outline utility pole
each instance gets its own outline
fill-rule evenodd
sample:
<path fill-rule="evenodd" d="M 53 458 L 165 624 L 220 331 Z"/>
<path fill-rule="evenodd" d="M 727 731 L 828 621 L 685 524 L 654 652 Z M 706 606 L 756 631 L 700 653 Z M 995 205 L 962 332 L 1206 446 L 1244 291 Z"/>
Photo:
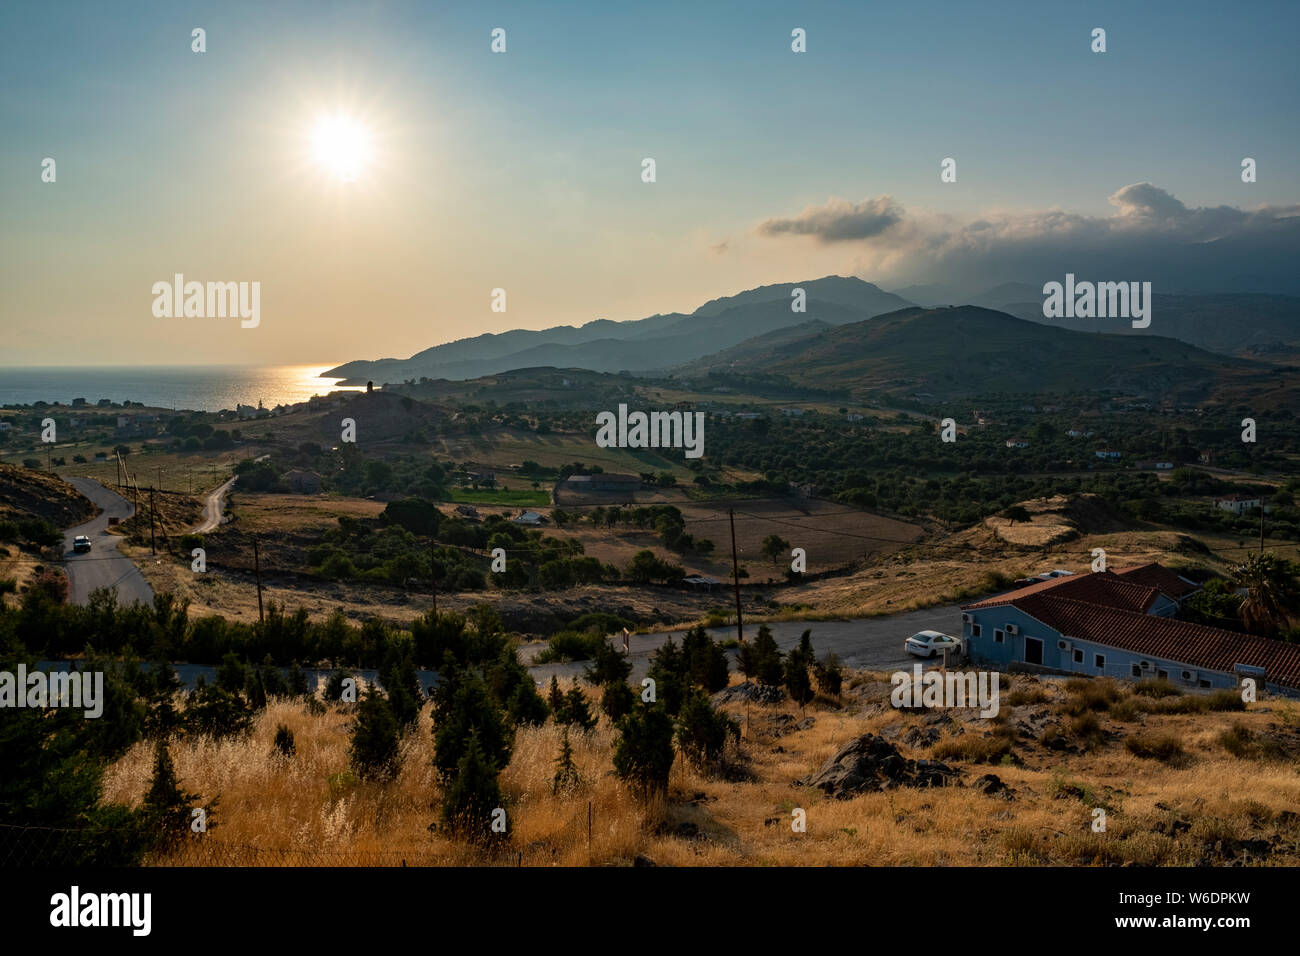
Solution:
<path fill-rule="evenodd" d="M 731 533 L 731 542 L 733 558 L 733 578 L 737 617 L 737 625 L 738 641 L 744 643 L 741 601 L 739 588 L 738 563 L 735 538 L 734 521 L 734 508 L 729 508 L 729 514 Z"/>
<path fill-rule="evenodd" d="M 260 559 L 257 538 L 254 536 L 253 541 L 255 564 L 255 574 L 257 590 L 259 611 L 259 622 L 264 622 L 262 595 L 262 588 L 260 576 Z"/>
<path fill-rule="evenodd" d="M 156 554 L 154 530 L 154 488 L 151 486 L 149 499 L 150 503 L 150 526 L 151 554 Z"/>
<path fill-rule="evenodd" d="M 117 487 L 120 489 L 122 485 L 121 461 L 120 456 L 115 454 L 115 462 L 117 469 Z"/>

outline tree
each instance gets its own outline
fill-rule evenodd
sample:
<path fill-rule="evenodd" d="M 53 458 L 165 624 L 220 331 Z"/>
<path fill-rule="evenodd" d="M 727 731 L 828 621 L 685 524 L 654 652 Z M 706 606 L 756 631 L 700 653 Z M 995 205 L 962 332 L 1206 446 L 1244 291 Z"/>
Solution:
<path fill-rule="evenodd" d="M 498 782 L 499 767 L 481 746 L 477 732 L 471 731 L 463 747 L 463 753 L 456 763 L 453 776 L 445 790 L 442 806 L 442 820 L 454 831 L 478 843 L 489 841 L 493 835 L 491 827 L 493 811 L 501 807 L 502 800 Z"/>
<path fill-rule="evenodd" d="M 670 636 L 652 655 L 647 676 L 655 681 L 656 700 L 670 716 L 675 716 L 684 702 L 688 681 L 688 663 L 685 656 Z"/>
<path fill-rule="evenodd" d="M 553 673 L 548 693 L 548 702 L 550 710 L 557 723 L 567 723 L 564 717 L 565 703 L 565 697 L 559 686 L 557 677 Z"/>
<path fill-rule="evenodd" d="M 1289 624 L 1300 609 L 1300 584 L 1296 583 L 1297 567 L 1289 561 L 1280 558 L 1271 552 L 1251 554 L 1245 561 L 1234 569 L 1233 578 L 1237 586 L 1247 588 L 1248 592 L 1238 610 L 1239 617 L 1248 631 L 1272 637 Z"/>
<path fill-rule="evenodd" d="M 722 753 L 728 737 L 739 739 L 739 725 L 724 713 L 714 708 L 703 694 L 697 690 L 693 690 L 680 711 L 677 723 L 677 741 L 685 756 L 696 766 L 702 768 L 715 764 Z"/>
<path fill-rule="evenodd" d="M 160 739 L 155 742 L 155 757 L 150 789 L 146 795 L 141 810 L 141 822 L 152 835 L 151 843 L 156 848 L 170 848 L 185 838 L 190 831 L 193 805 L 199 795 L 186 792 L 180 788 L 166 741 Z"/>
<path fill-rule="evenodd" d="M 445 674 L 434 730 L 435 752 L 434 764 L 446 780 L 452 776 L 465 752 L 471 735 L 477 740 L 482 758 L 498 770 L 505 767 L 509 761 L 513 745 L 513 732 L 508 727 L 502 714 L 490 697 L 482 679 L 473 670 Z"/>
<path fill-rule="evenodd" d="M 399 737 L 398 722 L 386 698 L 371 684 L 359 704 L 356 717 L 351 730 L 350 760 L 359 777 L 364 780 L 386 780 L 395 775 L 399 764 Z"/>
<path fill-rule="evenodd" d="M 711 692 L 716 692 L 726 687 L 729 681 L 729 664 L 724 650 L 721 645 L 713 641 L 706 630 L 701 626 L 695 626 L 683 638 L 682 650 L 685 660 L 685 673 L 691 685 Z"/>
<path fill-rule="evenodd" d="M 779 686 L 783 682 L 784 674 L 782 655 L 768 627 L 764 624 L 760 626 L 754 641 L 753 657 L 754 675 L 760 683 L 769 686 Z"/>
<path fill-rule="evenodd" d="M 613 762 L 616 774 L 645 798 L 666 792 L 671 768 L 675 755 L 673 745 L 674 726 L 671 716 L 660 706 L 642 705 L 621 720 L 618 726 L 620 736 L 615 747 Z"/>
<path fill-rule="evenodd" d="M 1187 619 L 1195 623 L 1230 629 L 1240 629 L 1239 611 L 1243 598 L 1236 594 L 1230 582 L 1216 577 L 1206 582 L 1201 589 L 1189 597 L 1184 604 Z"/>
<path fill-rule="evenodd" d="M 769 534 L 763 540 L 761 544 L 761 550 L 763 554 L 770 558 L 775 566 L 779 556 L 788 551 L 791 547 L 788 541 L 775 534 Z"/>
<path fill-rule="evenodd" d="M 577 788 L 580 783 L 580 778 L 573 759 L 573 750 L 570 742 L 568 729 L 566 726 L 563 736 L 560 754 L 556 762 L 557 768 L 553 781 L 553 795 L 563 791 L 570 791 Z"/>
<path fill-rule="evenodd" d="M 816 664 L 814 673 L 818 686 L 822 693 L 835 697 L 841 695 L 843 674 L 841 662 L 837 655 L 832 653 Z"/>
<path fill-rule="evenodd" d="M 807 661 L 803 653 L 795 649 L 787 655 L 784 668 L 784 682 L 788 695 L 803 708 L 813 699 L 814 694 L 809 674 Z"/>
<path fill-rule="evenodd" d="M 1001 517 L 1009 520 L 1013 527 L 1016 521 L 1027 522 L 1031 521 L 1032 517 L 1028 511 L 1022 505 L 1015 505 L 1006 509 L 1001 513 Z"/>
<path fill-rule="evenodd" d="M 577 724 L 585 733 L 596 727 L 597 719 L 591 712 L 586 696 L 575 681 L 573 686 L 565 696 L 565 724 Z"/>

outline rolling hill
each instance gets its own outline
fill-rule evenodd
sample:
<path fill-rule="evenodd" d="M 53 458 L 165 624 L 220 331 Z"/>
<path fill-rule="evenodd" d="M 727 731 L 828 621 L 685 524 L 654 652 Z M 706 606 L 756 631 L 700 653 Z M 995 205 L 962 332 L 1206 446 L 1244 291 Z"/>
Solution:
<path fill-rule="evenodd" d="M 349 362 L 323 374 L 345 378 L 349 384 L 397 382 L 420 377 L 464 380 L 514 369 L 547 366 L 609 372 L 658 370 L 685 363 L 760 335 L 812 319 L 832 325 L 853 323 L 912 304 L 861 279 L 832 276 L 806 282 L 769 285 L 707 302 L 690 315 L 675 313 L 627 322 L 598 320 L 579 327 L 566 326 L 540 331 L 516 330 L 498 334 L 487 334 L 430 348 L 405 360 L 391 359 Z M 803 287 L 807 297 L 805 313 L 791 312 L 791 289 Z"/>
<path fill-rule="evenodd" d="M 926 393 L 942 398 L 1001 391 L 1019 392 L 1117 389 L 1126 393 L 1193 402 L 1207 399 L 1229 374 L 1269 367 L 1242 359 L 1217 355 L 1173 339 L 1079 332 L 1055 328 L 973 305 L 932 309 L 909 308 L 861 322 L 824 329 L 810 328 L 805 335 L 773 335 L 768 342 L 752 340 L 686 365 L 676 371 L 686 377 L 702 376 L 715 369 L 782 377 L 797 385 L 846 390 L 853 393 L 880 392 L 904 395 Z"/>

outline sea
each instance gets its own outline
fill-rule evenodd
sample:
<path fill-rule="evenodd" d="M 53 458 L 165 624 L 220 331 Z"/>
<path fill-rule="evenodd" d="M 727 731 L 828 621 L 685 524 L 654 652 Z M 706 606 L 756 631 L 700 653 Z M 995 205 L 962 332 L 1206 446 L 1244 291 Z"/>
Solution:
<path fill-rule="evenodd" d="M 0 407 L 33 404 L 40 401 L 70 405 L 74 399 L 85 398 L 90 406 L 105 398 L 117 403 L 129 401 L 164 409 L 215 412 L 241 404 L 256 406 L 260 401 L 265 408 L 305 401 L 315 395 L 360 388 L 338 386 L 339 378 L 322 378 L 320 374 L 334 366 L 322 365 L 256 366 L 28 367 L 0 368 Z"/>

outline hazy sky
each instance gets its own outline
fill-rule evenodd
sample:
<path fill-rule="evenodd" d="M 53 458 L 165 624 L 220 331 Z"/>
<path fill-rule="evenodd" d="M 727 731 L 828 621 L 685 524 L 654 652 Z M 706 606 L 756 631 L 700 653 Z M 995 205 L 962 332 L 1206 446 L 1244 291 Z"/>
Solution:
<path fill-rule="evenodd" d="M 1300 191 L 1296 3 L 971 3 L 330 3 L 324 2 L 4 3 L 0 13 L 0 364 L 326 363 L 409 354 L 439 342 L 496 331 L 692 310 L 708 299 L 765 283 L 853 273 L 893 289 L 915 281 L 997 282 L 1104 260 L 1114 248 L 1163 277 L 1188 245 L 1238 251 L 1226 277 L 1291 261 Z M 261 325 L 244 330 L 235 318 L 155 318 L 151 286 L 180 272 L 189 280 L 261 282 Z M 346 113 L 373 132 L 372 158 L 355 182 L 340 182 L 312 156 L 312 132 L 320 115 Z M 940 183 L 939 162 L 957 159 L 957 183 Z M 1258 183 L 1241 182 L 1242 157 L 1258 161 Z M 1090 52 L 1092 28 L 1107 29 L 1107 53 Z M 489 52 L 493 27 L 506 29 L 507 53 Z M 792 28 L 807 30 L 807 53 L 791 52 Z M 642 158 L 657 160 L 657 183 L 641 182 Z M 507 289 L 508 312 L 489 310 L 495 287 Z M 57 160 L 57 182 L 41 182 L 42 158 Z M 205 28 L 207 52 L 191 53 L 192 28 Z"/>

